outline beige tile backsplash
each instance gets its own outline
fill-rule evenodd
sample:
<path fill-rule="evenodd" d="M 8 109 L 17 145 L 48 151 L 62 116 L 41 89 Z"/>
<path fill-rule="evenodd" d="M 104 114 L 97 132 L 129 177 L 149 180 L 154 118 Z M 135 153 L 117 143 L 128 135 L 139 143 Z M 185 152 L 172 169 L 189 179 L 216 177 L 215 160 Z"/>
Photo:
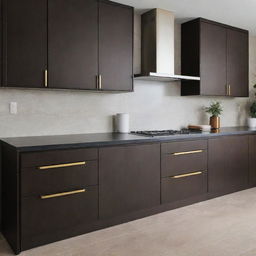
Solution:
<path fill-rule="evenodd" d="M 0 137 L 65 134 L 86 133 L 112 132 L 113 128 L 112 116 L 116 113 L 125 112 L 130 113 L 130 126 L 131 130 L 153 129 L 177 129 L 190 123 L 197 124 L 207 124 L 208 118 L 201 107 L 208 105 L 213 100 L 219 99 L 223 104 L 224 112 L 221 118 L 221 122 L 222 126 L 230 126 L 245 125 L 247 117 L 248 98 L 230 98 L 220 97 L 216 98 L 192 96 L 193 97 L 180 97 L 180 86 L 179 82 L 167 83 L 155 82 L 135 81 L 134 89 L 134 93 L 103 93 L 82 91 L 11 89 L 0 89 Z M 135 48 L 134 52 L 135 58 L 134 62 L 135 73 L 140 72 L 140 27 L 138 15 L 135 18 Z M 250 37 L 250 86 L 256 82 L 256 37 Z M 180 72 L 180 25 L 176 25 L 175 38 L 175 64 L 176 73 Z M 9 103 L 13 101 L 18 103 L 18 115 L 11 115 L 9 112 Z"/>

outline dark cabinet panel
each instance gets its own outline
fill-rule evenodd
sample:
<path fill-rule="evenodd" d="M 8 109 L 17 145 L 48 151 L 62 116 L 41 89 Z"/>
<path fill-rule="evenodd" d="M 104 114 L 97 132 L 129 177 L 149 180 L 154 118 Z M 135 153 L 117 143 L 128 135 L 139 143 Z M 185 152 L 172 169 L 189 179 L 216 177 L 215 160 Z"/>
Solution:
<path fill-rule="evenodd" d="M 67 164 L 84 161 L 92 160 L 96 160 L 98 157 L 98 149 L 93 148 L 91 149 L 83 148 L 82 149 L 78 149 L 56 150 L 52 150 L 41 152 L 34 152 L 22 153 L 21 156 L 21 168 L 28 167 L 37 167 L 50 165 L 63 164 Z"/>
<path fill-rule="evenodd" d="M 227 29 L 227 83 L 230 87 L 230 92 L 231 96 L 241 96 L 248 97 L 249 91 L 248 93 L 249 86 L 248 75 L 249 77 L 248 62 L 248 33 L 238 31 L 229 29 Z"/>
<path fill-rule="evenodd" d="M 194 196 L 205 194 L 207 193 L 207 172 L 199 172 L 194 175 L 183 177 L 178 178 L 170 177 L 166 178 L 162 178 L 161 183 L 161 203 L 163 204 L 177 201 L 182 200 L 193 197 Z"/>
<path fill-rule="evenodd" d="M 208 23 L 202 22 L 201 25 L 201 35 L 200 39 L 201 46 L 200 63 L 201 67 L 200 72 L 201 82 L 201 94 L 206 95 L 219 95 L 221 96 L 226 95 L 226 29 L 220 26 Z"/>
<path fill-rule="evenodd" d="M 256 186 L 256 135 L 250 135 L 249 138 L 249 184 L 252 186 Z"/>
<path fill-rule="evenodd" d="M 182 74 L 196 76 L 200 75 L 201 80 L 197 81 L 183 80 L 181 83 L 181 95 L 225 96 L 244 97 L 248 97 L 248 31 L 200 18 L 182 24 L 181 55 L 182 62 L 181 65 L 181 70 Z"/>
<path fill-rule="evenodd" d="M 174 175 L 179 174 L 196 171 L 203 171 L 207 170 L 207 150 L 198 150 L 200 151 L 194 153 L 181 155 L 169 154 L 162 154 L 161 159 L 161 177 L 165 177 Z"/>
<path fill-rule="evenodd" d="M 75 190 L 85 186 L 96 185 L 98 184 L 98 161 L 87 161 L 86 164 L 60 168 L 47 169 L 41 170 L 35 167 L 25 168 L 22 170 L 21 181 L 21 191 L 23 196 L 40 195 L 50 193 L 57 193 L 61 191 Z"/>
<path fill-rule="evenodd" d="M 55 88 L 84 89 L 96 89 L 96 79 L 98 72 L 98 0 L 50 0 L 48 4 L 48 48 L 49 68 L 48 72 L 49 80 L 49 88 Z"/>
<path fill-rule="evenodd" d="M 3 33 L 4 41 L 3 48 L 3 75 L 4 81 L 2 85 L 12 87 L 44 87 L 44 72 L 47 68 L 47 0 L 33 1 L 35 0 L 4 0 L 3 4 L 4 20 Z"/>
<path fill-rule="evenodd" d="M 161 146 L 161 152 L 162 154 L 177 153 L 192 151 L 198 150 L 202 150 L 206 149 L 207 151 L 207 140 L 194 140 L 192 141 L 185 141 L 162 143 Z"/>
<path fill-rule="evenodd" d="M 29 244 L 29 237 L 45 234 L 52 232 L 56 232 L 59 230 L 64 230 L 71 227 L 77 227 L 85 223 L 89 223 L 97 220 L 98 216 L 98 186 L 93 186 L 91 187 L 87 187 L 85 192 L 65 196 L 46 199 L 41 199 L 39 196 L 25 197 L 21 199 L 21 219 L 22 239 L 21 241 L 22 247 L 28 247 L 28 244 L 23 244 L 23 240 L 27 240 Z"/>
<path fill-rule="evenodd" d="M 133 91 L 133 8 L 102 0 L 103 1 L 99 1 L 99 73 L 101 82 L 100 89 L 104 90 Z"/>
<path fill-rule="evenodd" d="M 249 165 L 248 158 L 249 150 L 248 152 L 249 145 L 248 136 L 227 136 L 209 140 L 209 158 L 208 162 L 209 170 L 208 174 L 209 178 L 209 192 L 218 194 L 231 192 L 240 190 L 246 188 L 248 185 L 248 177 Z"/>
<path fill-rule="evenodd" d="M 128 146 L 105 148 L 100 149 L 99 156 L 99 214 L 101 219 L 124 215 L 136 211 L 153 207 L 160 204 L 160 144 L 149 144 L 151 145 Z"/>

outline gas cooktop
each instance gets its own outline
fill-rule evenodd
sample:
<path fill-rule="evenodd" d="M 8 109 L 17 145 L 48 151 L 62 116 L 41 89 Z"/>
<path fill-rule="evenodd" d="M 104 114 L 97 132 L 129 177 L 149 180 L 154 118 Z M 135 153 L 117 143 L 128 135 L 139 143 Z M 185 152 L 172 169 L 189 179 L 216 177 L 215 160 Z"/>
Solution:
<path fill-rule="evenodd" d="M 151 137 L 160 136 L 166 136 L 173 135 L 186 134 L 197 133 L 201 133 L 201 131 L 196 131 L 183 128 L 185 129 L 177 130 L 161 130 L 137 131 L 132 131 L 131 134 L 135 134 L 138 135 Z"/>

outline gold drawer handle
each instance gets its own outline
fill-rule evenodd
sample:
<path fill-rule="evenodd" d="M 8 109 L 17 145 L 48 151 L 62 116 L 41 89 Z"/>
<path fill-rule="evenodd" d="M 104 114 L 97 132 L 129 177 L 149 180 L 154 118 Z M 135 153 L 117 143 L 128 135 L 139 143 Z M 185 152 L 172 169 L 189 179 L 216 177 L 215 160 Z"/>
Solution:
<path fill-rule="evenodd" d="M 171 177 L 171 178 L 175 179 L 187 177 L 192 176 L 198 175 L 202 174 L 202 171 L 198 171 L 198 172 L 189 173 L 175 176 Z"/>
<path fill-rule="evenodd" d="M 201 153 L 204 151 L 202 150 L 195 150 L 193 151 L 181 152 L 173 153 L 174 156 L 185 155 L 190 154 Z"/>
<path fill-rule="evenodd" d="M 82 162 L 76 162 L 72 163 L 60 164 L 54 165 L 42 166 L 38 168 L 41 170 L 52 169 L 56 168 L 69 167 L 73 166 L 86 165 L 86 162 L 84 161 Z"/>
<path fill-rule="evenodd" d="M 59 197 L 70 195 L 81 193 L 83 193 L 87 191 L 84 189 L 80 189 L 82 190 L 77 190 L 68 192 L 58 193 L 49 195 L 45 195 L 39 197 L 42 199 L 47 199 Z"/>

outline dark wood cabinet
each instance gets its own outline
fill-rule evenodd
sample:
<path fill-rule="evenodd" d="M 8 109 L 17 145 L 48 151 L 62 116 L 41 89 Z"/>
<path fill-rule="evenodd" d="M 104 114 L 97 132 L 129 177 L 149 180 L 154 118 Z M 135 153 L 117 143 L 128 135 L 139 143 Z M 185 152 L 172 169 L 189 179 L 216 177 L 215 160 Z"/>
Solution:
<path fill-rule="evenodd" d="M 3 60 L 3 86 L 12 87 L 26 87 L 37 88 L 44 87 L 44 73 L 47 68 L 47 0 L 33 1 L 35 0 L 26 0 L 22 1 L 16 0 L 4 0 L 3 3 Z"/>
<path fill-rule="evenodd" d="M 226 95 L 227 90 L 226 87 L 226 75 L 227 71 L 226 66 L 226 28 L 213 24 L 202 22 L 201 25 L 201 37 L 200 35 L 201 42 L 200 61 L 201 67 L 200 72 L 201 82 L 201 94 L 206 95 L 219 95 L 221 96 Z"/>
<path fill-rule="evenodd" d="M 4 0 L 3 9 L 4 22 L 3 27 L 3 86 L 12 87 L 75 89 L 102 90 L 111 91 L 133 91 L 133 8 L 125 5 L 103 0 L 42 0 L 38 1 L 28 0 L 21 1 L 15 0 Z"/>
<path fill-rule="evenodd" d="M 2 150 L 3 171 L 2 176 L 2 232 L 9 244 L 16 253 L 38 246 L 133 220 L 218 196 L 248 188 L 256 185 L 256 135 L 252 131 L 246 135 L 231 135 L 227 136 L 211 135 L 190 140 L 184 139 L 165 142 L 139 142 L 126 145 L 114 145 L 118 141 L 113 141 L 113 145 L 99 145 L 97 141 L 98 148 L 92 148 L 91 142 L 84 149 L 76 139 L 74 144 L 65 145 L 54 145 L 54 151 L 47 146 L 22 146 L 20 138 L 2 141 Z M 30 141 L 29 145 L 33 145 L 31 137 L 26 143 Z"/>
<path fill-rule="evenodd" d="M 256 135 L 250 135 L 249 138 L 249 185 L 252 186 L 256 186 Z"/>
<path fill-rule="evenodd" d="M 100 149 L 99 154 L 99 193 L 100 197 L 99 204 L 99 213 L 100 219 L 104 219 L 124 215 L 128 213 L 154 207 L 160 204 L 160 144 L 151 144 L 147 145 L 128 146 L 105 148 Z"/>
<path fill-rule="evenodd" d="M 101 82 L 100 85 L 100 89 L 104 90 L 133 91 L 133 15 L 133 9 L 134 8 L 107 1 L 101 0 L 99 2 L 99 73 Z"/>
<path fill-rule="evenodd" d="M 161 203 L 163 204 L 170 203 L 195 197 L 196 196 L 202 195 L 206 195 L 207 191 L 207 171 L 199 171 L 201 172 L 197 172 L 186 174 L 189 176 L 177 176 L 162 178 L 161 181 Z"/>
<path fill-rule="evenodd" d="M 249 83 L 248 77 L 249 75 L 248 60 L 249 56 L 248 49 L 248 33 L 239 30 L 227 29 L 227 83 L 230 87 L 230 95 L 235 97 L 236 96 L 241 96 L 248 97 Z"/>
<path fill-rule="evenodd" d="M 175 202 L 195 197 L 201 195 L 206 195 L 207 191 L 207 160 L 208 156 L 207 151 L 208 146 L 207 144 L 207 140 L 194 140 L 192 141 L 175 142 L 165 143 L 161 143 L 161 203 L 163 204 Z"/>
<path fill-rule="evenodd" d="M 248 187 L 248 178 L 249 163 L 248 159 L 249 151 L 248 152 L 249 144 L 249 140 L 248 136 L 226 136 L 213 139 L 209 139 L 209 144 L 208 152 L 209 150 L 208 169 L 208 180 L 209 192 L 216 195 L 223 194 L 240 190 Z"/>
<path fill-rule="evenodd" d="M 50 0 L 48 4 L 48 62 L 49 66 L 48 75 L 49 87 L 52 88 L 96 89 L 96 79 L 98 72 L 98 0 L 71 0 Z"/>
<path fill-rule="evenodd" d="M 204 19 L 200 18 L 182 24 L 181 63 L 182 74 L 196 76 L 200 76 L 201 80 L 197 81 L 183 80 L 181 86 L 181 94 L 184 95 L 227 96 L 240 97 L 248 97 L 248 86 L 249 88 L 248 77 L 249 74 L 248 69 L 248 31 L 232 27 Z"/>
<path fill-rule="evenodd" d="M 79 193 L 67 196 L 43 199 L 37 196 L 22 197 L 21 202 L 21 227 L 22 233 L 21 242 L 22 250 L 25 250 L 29 248 L 33 245 L 41 244 L 45 239 L 49 239 L 48 237 L 59 232 L 65 232 L 70 229 L 75 229 L 79 230 L 80 226 L 90 225 L 90 224 L 98 220 L 98 186 L 92 186 L 90 187 L 86 187 L 86 191 L 82 193 Z"/>

